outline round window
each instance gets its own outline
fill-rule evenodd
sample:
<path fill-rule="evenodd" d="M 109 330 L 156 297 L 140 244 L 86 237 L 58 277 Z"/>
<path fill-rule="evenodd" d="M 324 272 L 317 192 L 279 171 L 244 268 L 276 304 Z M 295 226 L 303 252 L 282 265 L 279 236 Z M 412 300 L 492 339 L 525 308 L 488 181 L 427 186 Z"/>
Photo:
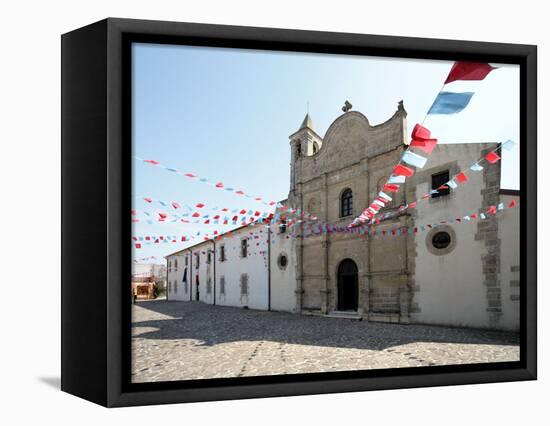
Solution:
<path fill-rule="evenodd" d="M 285 269 L 288 263 L 288 259 L 286 255 L 285 254 L 281 254 L 278 259 L 278 264 L 281 269 Z"/>
<path fill-rule="evenodd" d="M 444 231 L 442 231 L 434 234 L 432 238 L 432 245 L 437 249 L 444 249 L 448 247 L 451 243 L 451 237 L 449 233 Z"/>

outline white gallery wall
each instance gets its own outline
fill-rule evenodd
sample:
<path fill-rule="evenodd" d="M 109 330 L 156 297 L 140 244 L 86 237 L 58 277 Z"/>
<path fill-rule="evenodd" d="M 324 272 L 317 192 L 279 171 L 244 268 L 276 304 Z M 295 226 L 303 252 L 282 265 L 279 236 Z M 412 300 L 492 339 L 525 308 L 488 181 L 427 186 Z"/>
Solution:
<path fill-rule="evenodd" d="M 5 283 L 5 296 L 0 314 L 2 321 L 2 415 L 5 424 L 110 425 L 144 425 L 184 423 L 257 425 L 338 424 L 345 418 L 364 424 L 451 425 L 479 424 L 497 425 L 543 424 L 548 415 L 547 400 L 550 389 L 548 368 L 550 308 L 548 309 L 550 274 L 545 261 L 550 233 L 547 227 L 539 226 L 540 273 L 539 278 L 539 381 L 527 382 L 282 398 L 117 409 L 107 410 L 59 391 L 60 351 L 60 34 L 109 16 L 316 30 L 539 44 L 539 62 L 539 209 L 541 218 L 550 206 L 543 183 L 547 169 L 543 162 L 550 157 L 550 134 L 544 120 L 550 115 L 550 68 L 548 15 L 546 2 L 530 0 L 511 2 L 491 0 L 444 3 L 435 0 L 382 2 L 351 0 L 345 2 L 212 0 L 198 2 L 162 0 L 153 1 L 133 0 L 78 2 L 65 0 L 35 1 L 3 1 L 0 31 L 2 51 L 0 71 L 2 164 L 0 175 L 2 184 L 3 264 L 20 273 Z M 334 78 L 346 78 L 345 73 Z"/>

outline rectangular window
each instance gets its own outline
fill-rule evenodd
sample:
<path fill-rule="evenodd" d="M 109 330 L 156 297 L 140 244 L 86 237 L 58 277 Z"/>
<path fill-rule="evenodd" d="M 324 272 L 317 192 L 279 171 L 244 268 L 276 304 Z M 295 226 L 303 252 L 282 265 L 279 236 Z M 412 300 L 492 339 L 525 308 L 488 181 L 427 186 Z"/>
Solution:
<path fill-rule="evenodd" d="M 195 254 L 196 258 L 196 268 L 199 268 L 200 262 L 200 256 L 199 258 L 200 254 L 198 253 Z"/>
<path fill-rule="evenodd" d="M 432 175 L 431 190 L 435 190 L 450 180 L 449 170 L 447 170 L 442 172 L 438 173 Z M 439 189 L 437 193 L 433 193 L 430 198 L 437 198 L 441 196 L 450 195 L 450 187 Z"/>
<path fill-rule="evenodd" d="M 281 234 L 286 232 L 287 228 L 287 223 L 286 219 L 282 219 L 280 224 L 279 226 L 280 232 Z"/>
<path fill-rule="evenodd" d="M 220 278 L 220 293 L 221 295 L 225 295 L 225 278 L 226 277 L 222 276 Z"/>
<path fill-rule="evenodd" d="M 211 294 L 212 290 L 212 286 L 211 277 L 208 277 L 207 279 L 206 286 L 206 290 L 207 294 Z"/>
<path fill-rule="evenodd" d="M 208 251 L 207 254 L 207 264 L 210 264 L 211 262 L 211 251 Z"/>
<path fill-rule="evenodd" d="M 226 260 L 225 253 L 225 246 L 221 245 L 223 246 L 220 246 L 220 262 L 222 262 Z"/>
<path fill-rule="evenodd" d="M 246 273 L 242 273 L 244 274 L 241 274 L 241 295 L 248 295 L 248 276 Z"/>
<path fill-rule="evenodd" d="M 247 241 L 248 240 L 245 239 L 241 240 L 241 257 L 247 257 Z"/>
<path fill-rule="evenodd" d="M 188 256 L 185 256 L 185 266 L 188 266 Z"/>

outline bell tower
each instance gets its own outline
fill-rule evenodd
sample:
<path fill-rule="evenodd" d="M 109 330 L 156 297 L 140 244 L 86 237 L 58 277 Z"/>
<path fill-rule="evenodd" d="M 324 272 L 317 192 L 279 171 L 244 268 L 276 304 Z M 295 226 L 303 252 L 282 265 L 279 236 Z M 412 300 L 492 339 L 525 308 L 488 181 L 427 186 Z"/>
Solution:
<path fill-rule="evenodd" d="M 290 166 L 291 170 L 290 183 L 290 190 L 291 194 L 295 190 L 296 184 L 299 180 L 300 176 L 300 168 L 301 162 L 304 157 L 308 157 L 316 155 L 321 150 L 323 139 L 313 130 L 313 122 L 308 112 L 303 120 L 299 130 L 289 136 L 291 153 L 291 162 Z"/>

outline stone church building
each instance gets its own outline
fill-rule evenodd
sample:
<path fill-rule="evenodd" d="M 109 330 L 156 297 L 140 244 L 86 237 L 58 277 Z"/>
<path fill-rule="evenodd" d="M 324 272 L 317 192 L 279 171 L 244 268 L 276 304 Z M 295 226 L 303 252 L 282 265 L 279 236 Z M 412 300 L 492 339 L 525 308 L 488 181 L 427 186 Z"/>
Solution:
<path fill-rule="evenodd" d="M 468 183 L 433 195 L 417 205 L 373 226 L 372 230 L 408 229 L 434 223 L 448 222 L 421 232 L 396 235 L 370 236 L 341 232 L 323 233 L 311 239 L 300 224 L 289 229 L 273 224 L 259 237 L 265 246 L 268 260 L 264 265 L 253 264 L 255 280 L 247 280 L 247 290 L 266 300 L 256 308 L 289 311 L 304 314 L 338 316 L 396 323 L 420 323 L 515 330 L 519 328 L 519 209 L 510 209 L 484 220 L 454 221 L 466 215 L 487 211 L 489 207 L 519 197 L 518 192 L 500 188 L 500 161 L 470 175 Z M 407 114 L 401 101 L 394 115 L 382 124 L 371 125 L 367 117 L 357 111 L 346 111 L 331 124 L 323 137 L 316 133 L 311 117 L 307 114 L 299 129 L 290 136 L 291 159 L 289 196 L 281 203 L 316 216 L 322 222 L 345 227 L 368 206 L 382 188 L 404 151 L 411 131 L 407 128 Z M 381 212 L 396 212 L 400 205 L 412 202 L 438 187 L 497 147 L 498 143 L 437 144 L 425 167 L 408 179 L 394 198 Z M 196 252 L 195 246 L 167 256 L 167 261 Z M 232 243 L 233 235 L 215 244 L 242 245 L 242 239 Z M 169 299 L 194 300 L 191 296 L 168 293 Z M 241 273 L 247 273 L 241 257 L 234 265 Z M 231 268 L 231 261 L 226 255 L 224 268 Z M 214 271 L 219 259 L 214 248 Z M 219 285 L 220 278 L 214 277 L 214 288 Z M 235 300 L 231 306 L 243 306 Z M 208 302 L 223 304 L 219 299 Z M 174 279 L 168 271 L 168 282 Z"/>

